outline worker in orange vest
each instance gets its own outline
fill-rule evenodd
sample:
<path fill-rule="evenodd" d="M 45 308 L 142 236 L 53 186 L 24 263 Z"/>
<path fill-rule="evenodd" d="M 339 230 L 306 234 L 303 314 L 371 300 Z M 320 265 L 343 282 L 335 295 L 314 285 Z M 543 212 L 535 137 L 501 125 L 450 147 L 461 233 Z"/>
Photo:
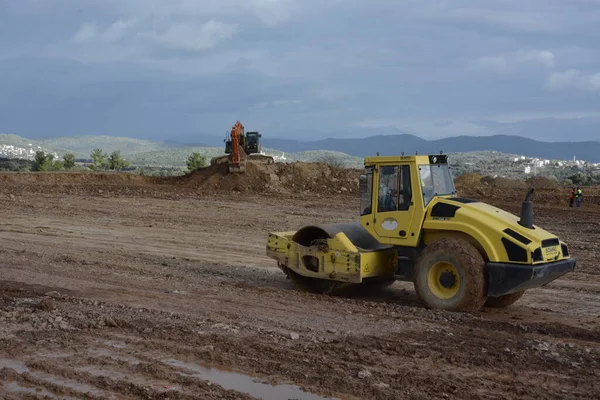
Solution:
<path fill-rule="evenodd" d="M 571 207 L 572 208 L 574 204 L 576 192 L 575 194 L 575 187 L 572 187 L 569 194 L 569 207 Z"/>

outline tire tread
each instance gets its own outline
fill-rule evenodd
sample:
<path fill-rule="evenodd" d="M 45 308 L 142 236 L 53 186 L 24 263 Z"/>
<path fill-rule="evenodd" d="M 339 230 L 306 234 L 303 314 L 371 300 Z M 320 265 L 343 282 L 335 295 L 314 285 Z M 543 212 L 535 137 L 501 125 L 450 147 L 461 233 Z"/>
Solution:
<path fill-rule="evenodd" d="M 447 309 L 455 311 L 475 312 L 482 308 L 486 300 L 487 284 L 484 267 L 486 262 L 480 252 L 470 243 L 462 239 L 450 238 L 444 238 L 427 246 L 417 260 L 416 269 L 420 268 L 421 262 L 425 262 L 427 258 L 440 253 L 449 255 L 454 258 L 462 261 L 464 266 L 463 271 L 468 277 L 469 285 L 466 292 L 461 300 L 455 305 Z M 415 289 L 420 299 L 425 299 L 423 291 L 424 290 L 418 282 L 418 272 L 415 281 Z M 421 284 L 426 287 L 426 283 Z"/>

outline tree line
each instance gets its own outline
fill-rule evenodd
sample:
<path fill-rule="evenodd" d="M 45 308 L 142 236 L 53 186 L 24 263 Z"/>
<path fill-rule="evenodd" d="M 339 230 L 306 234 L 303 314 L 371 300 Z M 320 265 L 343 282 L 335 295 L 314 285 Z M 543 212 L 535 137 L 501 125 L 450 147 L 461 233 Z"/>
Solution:
<path fill-rule="evenodd" d="M 72 170 L 76 164 L 76 159 L 74 153 L 67 153 L 60 159 L 55 160 L 54 154 L 48 154 L 41 150 L 37 150 L 32 167 L 32 171 L 49 171 Z M 94 149 L 90 155 L 93 163 L 87 167 L 93 170 L 122 170 L 132 165 L 122 157 L 120 151 L 114 151 L 109 155 L 105 153 L 100 149 Z"/>
<path fill-rule="evenodd" d="M 51 171 L 72 170 L 76 164 L 76 156 L 72 153 L 68 153 L 63 155 L 62 159 L 55 159 L 54 154 L 48 154 L 42 150 L 37 150 L 31 169 L 33 171 Z M 91 151 L 90 156 L 92 162 L 87 168 L 98 171 L 103 170 L 110 170 L 121 171 L 130 167 L 132 164 L 123 158 L 120 151 L 113 151 L 110 155 L 106 153 L 101 149 L 95 149 Z M 193 152 L 188 157 L 186 161 L 186 166 L 190 172 L 203 168 L 207 166 L 206 157 L 202 156 L 197 152 Z"/>
<path fill-rule="evenodd" d="M 33 171 L 51 171 L 70 170 L 74 168 L 75 164 L 75 156 L 72 154 L 65 154 L 62 160 L 55 160 L 53 154 L 47 154 L 41 150 L 37 150 L 31 169 Z"/>

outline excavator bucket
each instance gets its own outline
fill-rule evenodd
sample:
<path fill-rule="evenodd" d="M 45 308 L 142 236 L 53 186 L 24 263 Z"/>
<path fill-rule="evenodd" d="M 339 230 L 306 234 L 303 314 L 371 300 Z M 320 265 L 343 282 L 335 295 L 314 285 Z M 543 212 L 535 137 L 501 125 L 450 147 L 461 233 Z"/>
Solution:
<path fill-rule="evenodd" d="M 245 173 L 246 169 L 247 156 L 245 152 L 243 146 L 239 145 L 236 152 L 234 148 L 232 152 L 229 159 L 229 173 Z M 236 161 L 236 153 L 238 158 Z"/>
<path fill-rule="evenodd" d="M 246 171 L 246 160 L 244 159 L 239 162 L 239 164 L 229 163 L 229 173 L 245 173 Z"/>

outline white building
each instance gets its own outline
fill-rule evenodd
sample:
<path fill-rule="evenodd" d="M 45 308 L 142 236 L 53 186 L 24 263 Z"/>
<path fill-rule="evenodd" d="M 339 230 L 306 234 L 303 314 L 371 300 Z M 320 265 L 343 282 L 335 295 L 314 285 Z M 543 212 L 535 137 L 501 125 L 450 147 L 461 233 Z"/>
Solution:
<path fill-rule="evenodd" d="M 0 147 L 0 157 L 19 159 L 34 160 L 36 151 L 31 144 L 27 148 L 10 145 L 2 144 Z M 59 158 L 58 154 L 56 152 L 52 153 L 48 153 L 54 155 L 55 160 Z M 41 146 L 37 146 L 37 149 L 42 150 Z"/>

